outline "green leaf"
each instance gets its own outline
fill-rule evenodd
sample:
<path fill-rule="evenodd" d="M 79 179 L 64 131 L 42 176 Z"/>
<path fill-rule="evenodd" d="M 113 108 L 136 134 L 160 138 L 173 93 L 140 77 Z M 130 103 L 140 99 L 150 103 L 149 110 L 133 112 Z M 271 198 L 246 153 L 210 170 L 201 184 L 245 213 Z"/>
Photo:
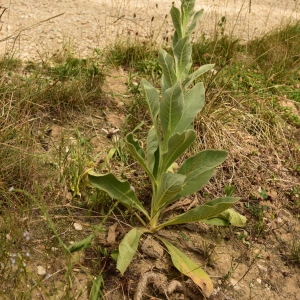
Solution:
<path fill-rule="evenodd" d="M 129 149 L 137 160 L 142 160 L 142 162 L 141 164 L 145 162 L 145 154 L 143 150 L 140 146 L 137 140 L 135 139 L 134 138 L 132 133 L 129 133 L 125 138 L 125 140 Z M 132 147 L 133 149 L 133 150 L 131 149 Z"/>
<path fill-rule="evenodd" d="M 220 197 L 222 198 L 217 198 L 204 204 L 190 210 L 169 220 L 158 226 L 160 228 L 171 225 L 174 225 L 188 223 L 205 220 L 210 218 L 219 217 L 220 214 L 235 204 L 240 198 L 234 197 Z"/>
<path fill-rule="evenodd" d="M 183 104 L 183 93 L 181 85 L 178 81 L 172 88 L 166 90 L 160 106 L 160 118 L 163 132 L 166 142 L 172 134 L 180 119 L 182 114 Z"/>
<path fill-rule="evenodd" d="M 214 218 L 202 220 L 200 221 L 203 223 L 216 226 L 229 226 L 230 224 L 227 220 L 220 218 L 216 217 Z"/>
<path fill-rule="evenodd" d="M 143 79 L 141 81 L 141 85 L 143 86 L 145 93 L 147 102 L 149 107 L 150 113 L 154 126 L 157 126 L 157 117 L 159 113 L 159 104 L 160 106 L 159 99 L 159 94 L 158 90 L 153 87 L 147 80 Z"/>
<path fill-rule="evenodd" d="M 159 140 L 158 142 L 156 130 L 154 126 L 152 126 L 148 133 L 147 140 L 147 164 L 149 169 L 152 173 L 154 176 L 155 165 L 158 164 L 158 161 L 156 161 L 156 157 L 155 154 L 158 150 L 159 144 Z"/>
<path fill-rule="evenodd" d="M 135 140 L 132 133 L 130 133 L 125 137 L 125 141 L 127 145 L 130 152 L 133 156 L 140 164 L 142 167 L 146 172 L 151 179 L 152 180 L 154 181 L 155 179 L 153 176 L 152 172 L 149 169 L 146 163 L 144 150 L 141 148 L 137 140 Z"/>
<path fill-rule="evenodd" d="M 195 0 L 184 0 L 183 2 L 182 0 L 181 10 L 182 18 L 183 32 L 185 32 L 185 34 L 183 34 L 183 38 L 184 37 L 188 34 L 186 33 L 187 29 L 187 26 L 191 17 L 194 13 L 193 11 L 195 3 Z"/>
<path fill-rule="evenodd" d="M 195 173 L 190 175 L 188 180 L 186 178 L 185 185 L 182 191 L 177 195 L 175 200 L 197 192 L 201 190 L 209 181 L 214 175 L 215 174 L 215 170 L 213 167 L 212 169 L 205 171 L 201 173 Z"/>
<path fill-rule="evenodd" d="M 205 73 L 212 69 L 214 66 L 214 64 L 207 64 L 205 65 L 204 65 L 199 68 L 187 77 L 183 82 L 183 86 L 186 88 L 195 80 L 200 76 Z"/>
<path fill-rule="evenodd" d="M 183 110 L 180 121 L 178 123 L 174 131 L 175 132 L 181 132 L 188 129 L 192 129 L 193 127 L 194 120 L 197 115 L 202 109 L 204 105 L 205 99 L 205 90 L 202 82 L 198 83 L 189 91 L 187 93 L 184 97 L 183 104 Z"/>
<path fill-rule="evenodd" d="M 181 19 L 181 15 L 180 11 L 177 7 L 173 6 L 172 6 L 171 10 L 170 14 L 171 12 L 172 21 L 175 28 L 175 33 L 173 39 L 173 48 L 175 47 L 179 39 L 180 40 L 182 38 L 182 34 Z"/>
<path fill-rule="evenodd" d="M 180 80 L 188 73 L 191 66 L 191 62 L 192 48 L 191 44 L 189 40 L 189 36 L 184 38 L 178 41 L 174 49 L 173 50 L 175 59 L 177 80 L 178 79 Z"/>
<path fill-rule="evenodd" d="M 159 165 L 160 161 L 160 148 L 158 148 L 154 154 L 155 163 L 154 166 L 153 171 L 153 175 L 156 179 L 157 178 Z"/>
<path fill-rule="evenodd" d="M 223 226 L 233 225 L 234 226 L 241 227 L 245 226 L 247 219 L 246 221 L 246 217 L 240 214 L 233 209 L 227 209 L 216 217 L 205 220 L 201 220 L 201 222 L 212 225 Z"/>
<path fill-rule="evenodd" d="M 93 234 L 91 234 L 91 235 L 84 239 L 71 245 L 68 247 L 68 251 L 71 253 L 86 249 L 91 247 L 93 239 L 94 239 L 95 235 Z"/>
<path fill-rule="evenodd" d="M 117 268 L 121 273 L 123 275 L 133 258 L 136 253 L 141 235 L 147 231 L 147 229 L 143 228 L 133 228 L 127 233 L 121 242 L 119 246 L 119 253 L 117 259 Z"/>
<path fill-rule="evenodd" d="M 194 283 L 198 285 L 201 289 L 203 294 L 208 298 L 210 297 L 213 291 L 213 285 L 212 281 L 206 272 L 187 256 L 177 248 L 163 238 L 158 238 L 163 242 L 167 248 L 172 260 L 174 266 L 183 274 L 188 277 L 192 279 Z"/>
<path fill-rule="evenodd" d="M 233 209 L 227 209 L 219 215 L 216 217 L 221 218 L 227 220 L 230 224 L 234 226 L 241 227 L 245 226 L 247 220 L 246 217 L 240 214 Z"/>
<path fill-rule="evenodd" d="M 168 173 L 164 173 L 162 176 L 161 184 L 158 188 L 158 190 L 153 202 L 153 212 L 152 216 L 156 214 L 159 210 L 168 204 L 174 197 L 177 194 L 181 191 L 185 178 L 185 176 L 180 174 Z"/>
<path fill-rule="evenodd" d="M 179 39 L 178 36 L 179 35 L 177 31 L 174 32 L 173 41 L 173 49 L 175 47 L 178 42 Z"/>
<path fill-rule="evenodd" d="M 193 10 L 195 5 L 195 0 L 185 0 L 181 1 L 182 3 L 181 7 L 182 11 L 187 15 L 185 16 L 191 16 L 193 14 Z"/>
<path fill-rule="evenodd" d="M 88 175 L 89 182 L 95 187 L 106 192 L 112 198 L 120 201 L 121 204 L 130 209 L 134 208 L 137 209 L 145 215 L 149 220 L 149 216 L 147 212 L 144 208 L 141 202 L 139 201 L 134 192 L 131 188 L 129 183 L 126 181 L 121 181 L 117 179 L 114 175 L 110 173 L 106 174 L 97 174 L 91 171 Z"/>
<path fill-rule="evenodd" d="M 172 56 L 168 54 L 165 50 L 161 49 L 158 56 L 158 61 L 161 67 L 163 72 L 162 79 L 162 92 L 163 92 L 174 85 L 177 79 L 175 71 L 174 62 L 174 60 Z"/>
<path fill-rule="evenodd" d="M 162 162 L 163 160 L 162 172 L 165 172 L 179 156 L 183 154 L 191 145 L 194 141 L 196 137 L 196 134 L 194 130 L 188 130 L 183 132 L 174 134 L 169 140 L 168 143 L 168 151 L 164 153 L 163 152 Z"/>
<path fill-rule="evenodd" d="M 120 250 L 116 249 L 112 251 L 110 255 L 113 260 L 117 261 L 118 255 L 119 255 L 119 251 Z"/>
<path fill-rule="evenodd" d="M 186 175 L 187 177 L 185 181 L 185 185 L 181 193 L 177 195 L 177 199 L 184 196 L 191 194 L 200 190 L 210 179 L 214 173 L 214 168 L 219 165 L 225 160 L 228 155 L 226 151 L 220 150 L 204 150 L 186 160 L 179 169 L 178 172 L 180 174 Z"/>
<path fill-rule="evenodd" d="M 186 33 L 186 35 L 190 35 L 195 29 L 197 22 L 202 15 L 204 11 L 202 8 L 201 10 L 197 12 L 194 16 L 192 21 Z"/>
<path fill-rule="evenodd" d="M 92 281 L 94 282 L 93 283 L 89 296 L 89 300 L 97 300 L 102 299 L 103 295 L 102 291 L 104 287 L 104 281 L 102 275 L 98 275 L 96 279 Z"/>

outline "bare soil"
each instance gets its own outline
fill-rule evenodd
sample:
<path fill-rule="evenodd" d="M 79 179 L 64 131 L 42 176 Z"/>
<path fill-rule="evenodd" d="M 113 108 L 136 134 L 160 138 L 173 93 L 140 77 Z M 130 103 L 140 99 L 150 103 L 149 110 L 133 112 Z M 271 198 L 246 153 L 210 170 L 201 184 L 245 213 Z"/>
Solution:
<path fill-rule="evenodd" d="M 62 49 L 62 45 L 71 45 L 79 55 L 84 56 L 91 54 L 95 48 L 102 48 L 121 40 L 134 42 L 136 38 L 151 39 L 160 46 L 164 38 L 171 36 L 172 31 L 169 13 L 172 1 L 163 0 L 157 1 L 118 0 L 114 1 L 102 0 L 56 0 L 52 1 L 46 0 L 37 1 L 31 0 L 2 0 L 1 7 L 7 9 L 2 16 L 0 46 L 1 53 L 14 53 L 15 57 L 30 59 L 44 58 Z M 216 33 L 219 22 L 222 16 L 226 17 L 225 33 L 236 36 L 243 40 L 248 40 L 265 33 L 275 27 L 299 18 L 299 0 L 289 0 L 284 1 L 276 0 L 265 1 L 253 0 L 216 0 L 212 1 L 205 0 L 196 2 L 196 9 L 204 8 L 205 13 L 200 23 L 198 33 L 211 35 Z"/>

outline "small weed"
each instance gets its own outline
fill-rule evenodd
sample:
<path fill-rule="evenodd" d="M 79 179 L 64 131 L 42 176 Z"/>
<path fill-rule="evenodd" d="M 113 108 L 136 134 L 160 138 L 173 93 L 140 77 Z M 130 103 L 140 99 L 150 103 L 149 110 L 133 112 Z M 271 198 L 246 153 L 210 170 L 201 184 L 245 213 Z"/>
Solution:
<path fill-rule="evenodd" d="M 157 57 L 154 58 L 145 59 L 136 63 L 136 67 L 137 71 L 141 73 L 149 76 L 154 83 L 158 83 L 159 80 L 162 74 L 162 71 L 160 65 L 158 64 Z"/>
<path fill-rule="evenodd" d="M 94 163 L 91 155 L 92 151 L 92 147 L 89 140 L 85 139 L 79 131 L 75 131 L 75 138 L 71 137 L 66 140 L 63 135 L 59 147 L 59 168 L 62 172 L 60 178 L 60 182 L 67 183 L 74 196 L 81 196 L 82 188 L 84 191 L 84 182 L 83 178 L 86 171 L 94 167 Z"/>
<path fill-rule="evenodd" d="M 22 66 L 22 62 L 21 60 L 12 58 L 5 57 L 1 60 L 0 61 L 0 68 L 3 72 L 3 70 L 9 71 L 13 71 L 20 68 Z"/>
<path fill-rule="evenodd" d="M 237 263 L 235 263 L 233 258 L 231 258 L 231 263 L 230 268 L 228 272 L 223 277 L 224 280 L 228 280 L 232 275 L 238 267 L 240 265 Z"/>
<path fill-rule="evenodd" d="M 216 35 L 221 34 L 219 35 L 224 36 L 226 24 L 227 20 L 225 16 L 222 16 L 220 20 L 217 24 L 219 30 L 216 31 Z"/>
<path fill-rule="evenodd" d="M 249 203 L 245 203 L 245 207 L 247 207 L 252 215 L 256 220 L 253 226 L 255 234 L 259 236 L 263 234 L 265 231 L 267 227 L 264 217 L 264 212 L 268 210 L 268 206 L 264 205 L 260 206 L 261 205 L 254 203 L 255 204 L 251 204 L 248 202 Z"/>
<path fill-rule="evenodd" d="M 298 239 L 294 239 L 291 244 L 290 246 L 290 250 L 287 256 L 287 260 L 291 263 L 298 265 L 300 265 L 300 241 Z"/>
<path fill-rule="evenodd" d="M 134 44 L 128 44 L 124 43 L 120 44 L 116 44 L 113 48 L 109 49 L 107 55 L 109 62 L 115 66 L 121 66 L 126 69 L 134 69 L 150 74 L 151 72 L 160 68 L 157 62 L 158 51 L 152 47 L 146 44 L 142 44 L 138 42 Z"/>
<path fill-rule="evenodd" d="M 264 200 L 268 199 L 269 195 L 267 193 L 264 189 L 260 189 L 260 197 Z M 263 206 L 262 209 L 265 210 L 268 208 L 265 206 Z"/>
<path fill-rule="evenodd" d="M 224 188 L 224 192 L 226 197 L 230 197 L 234 195 L 235 191 L 235 189 L 236 189 L 234 185 L 225 185 Z"/>
<path fill-rule="evenodd" d="M 292 205 L 292 208 L 295 212 L 299 211 L 300 207 L 300 191 L 298 187 L 293 187 L 289 193 L 288 194 L 289 197 Z"/>
<path fill-rule="evenodd" d="M 201 244 L 201 249 L 204 259 L 205 257 L 206 262 L 209 266 L 213 266 L 213 265 L 215 261 L 214 256 L 213 256 L 217 245 L 213 243 L 203 240 Z"/>
<path fill-rule="evenodd" d="M 298 74 L 300 59 L 298 50 L 300 47 L 300 24 L 298 21 L 297 23 L 288 25 L 285 27 L 267 34 L 263 38 L 259 38 L 250 42 L 248 45 L 249 52 L 256 57 L 256 61 L 265 73 L 267 78 L 274 83 L 285 84 L 290 82 L 299 80 L 299 72 Z"/>
<path fill-rule="evenodd" d="M 207 63 L 215 62 L 218 69 L 222 68 L 229 64 L 236 54 L 240 46 L 237 39 L 233 39 L 228 36 L 224 35 L 220 37 L 216 35 L 214 39 L 204 37 L 203 36 L 198 39 L 193 45 L 193 58 L 195 66 L 201 65 Z"/>
<path fill-rule="evenodd" d="M 87 78 L 88 80 L 87 85 L 94 85 L 93 80 L 97 79 L 98 76 L 102 77 L 103 81 L 103 76 L 102 72 L 97 65 L 95 61 L 90 60 L 86 59 L 79 59 L 69 55 L 63 63 L 50 67 L 46 68 L 46 73 L 48 73 L 53 80 L 66 81 L 76 77 Z"/>

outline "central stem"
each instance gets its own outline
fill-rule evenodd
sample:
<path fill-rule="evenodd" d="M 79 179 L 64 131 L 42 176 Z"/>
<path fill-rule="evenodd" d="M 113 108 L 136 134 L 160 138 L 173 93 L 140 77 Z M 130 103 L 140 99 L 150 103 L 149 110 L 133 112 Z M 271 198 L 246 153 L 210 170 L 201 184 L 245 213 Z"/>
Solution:
<path fill-rule="evenodd" d="M 150 226 L 149 230 L 152 232 L 156 230 L 157 226 L 158 219 L 159 215 L 157 212 L 156 215 L 151 218 L 153 219 L 151 219 L 149 224 Z"/>

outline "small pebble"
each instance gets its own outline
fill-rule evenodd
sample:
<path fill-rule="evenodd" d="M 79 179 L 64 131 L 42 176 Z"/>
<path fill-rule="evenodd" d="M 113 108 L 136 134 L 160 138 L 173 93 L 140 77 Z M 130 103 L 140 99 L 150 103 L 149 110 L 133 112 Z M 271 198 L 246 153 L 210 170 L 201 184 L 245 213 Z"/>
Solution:
<path fill-rule="evenodd" d="M 142 252 L 146 255 L 152 258 L 158 258 L 163 256 L 164 252 L 163 247 L 156 241 L 152 238 L 149 237 L 142 243 L 141 248 Z"/>
<path fill-rule="evenodd" d="M 74 225 L 75 230 L 81 231 L 83 229 L 82 225 L 78 223 L 74 223 L 73 225 Z"/>
<path fill-rule="evenodd" d="M 269 270 L 265 267 L 259 264 L 257 265 L 260 270 L 266 272 Z"/>
<path fill-rule="evenodd" d="M 40 275 L 45 275 L 46 273 L 46 269 L 42 266 L 37 266 L 37 274 Z"/>

